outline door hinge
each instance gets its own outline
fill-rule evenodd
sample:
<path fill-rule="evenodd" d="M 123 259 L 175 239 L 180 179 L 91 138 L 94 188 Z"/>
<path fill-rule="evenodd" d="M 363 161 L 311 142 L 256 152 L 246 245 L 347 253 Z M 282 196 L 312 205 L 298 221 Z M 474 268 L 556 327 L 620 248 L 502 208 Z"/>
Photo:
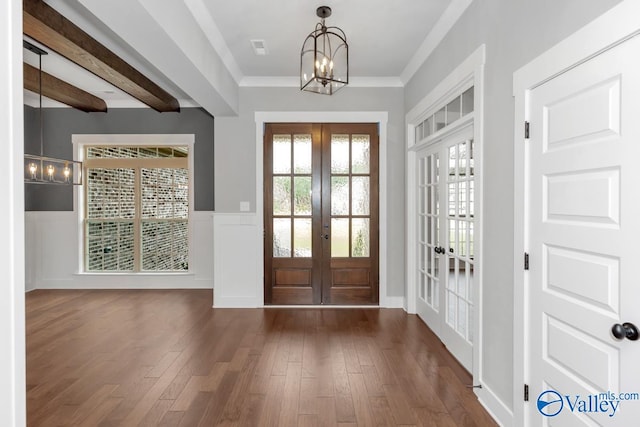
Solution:
<path fill-rule="evenodd" d="M 524 129 L 525 139 L 529 139 L 530 137 L 530 123 L 527 121 L 525 121 Z"/>
<path fill-rule="evenodd" d="M 529 386 L 526 384 L 524 384 L 524 401 L 527 402 L 529 401 Z"/>
<path fill-rule="evenodd" d="M 525 252 L 524 255 L 524 270 L 529 270 L 529 254 Z"/>

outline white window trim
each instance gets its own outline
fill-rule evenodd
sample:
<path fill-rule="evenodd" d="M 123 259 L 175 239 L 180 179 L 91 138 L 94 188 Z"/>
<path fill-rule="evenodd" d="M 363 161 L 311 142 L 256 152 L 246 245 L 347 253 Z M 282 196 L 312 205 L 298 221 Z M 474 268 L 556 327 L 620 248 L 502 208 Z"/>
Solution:
<path fill-rule="evenodd" d="M 194 154 L 195 134 L 72 134 L 74 160 L 84 161 L 85 147 L 95 145 L 124 146 L 188 146 L 189 186 L 189 197 L 188 246 L 189 254 L 192 255 L 193 245 L 193 225 L 191 220 L 194 210 Z M 75 186 L 73 198 L 74 211 L 76 215 L 78 234 L 78 254 L 76 275 L 129 275 L 133 276 L 142 275 L 165 275 L 169 276 L 191 274 L 191 262 L 187 272 L 93 272 L 84 272 L 84 253 L 85 249 L 84 234 L 84 186 Z"/>
<path fill-rule="evenodd" d="M 640 33 L 640 23 L 637 18 L 640 13 L 640 3 L 636 0 L 625 0 L 536 58 L 515 72 L 513 76 L 513 94 L 515 98 L 514 125 L 514 260 L 521 260 L 528 247 L 527 225 L 527 201 L 528 189 L 525 177 L 526 169 L 526 152 L 523 125 L 529 118 L 529 97 L 531 90 L 609 49 Z M 513 271 L 514 291 L 514 310 L 513 329 L 514 351 L 513 400 L 514 404 L 512 424 L 527 427 L 529 418 L 527 411 L 532 410 L 530 402 L 526 403 L 521 400 L 523 385 L 528 382 L 529 355 L 527 349 L 529 338 L 529 326 L 526 319 L 526 309 L 528 294 L 528 277 L 520 262 L 515 262 Z"/>
<path fill-rule="evenodd" d="M 416 197 L 417 187 L 416 154 L 417 150 L 438 142 L 467 125 L 473 124 L 475 152 L 475 241 L 475 271 L 477 276 L 474 300 L 474 336 L 472 376 L 474 386 L 479 384 L 483 387 L 473 389 L 483 405 L 492 413 L 497 415 L 509 411 L 484 382 L 482 372 L 482 345 L 483 341 L 482 314 L 483 307 L 482 296 L 483 274 L 483 203 L 482 199 L 483 179 L 484 66 L 486 61 L 486 48 L 484 43 L 472 53 L 413 108 L 405 115 L 407 144 L 406 175 L 407 189 L 406 220 L 407 233 L 406 252 L 407 256 L 406 275 L 407 285 L 406 308 L 409 313 L 416 314 L 417 292 L 417 247 L 416 212 L 417 202 Z M 474 111 L 420 141 L 415 141 L 415 128 L 428 117 L 473 85 L 474 87 Z"/>
<path fill-rule="evenodd" d="M 264 131 L 266 123 L 379 123 L 379 260 L 379 307 L 396 307 L 395 298 L 387 296 L 387 227 L 387 186 L 387 132 L 388 112 L 384 111 L 358 112 L 351 111 L 341 112 L 298 112 L 294 111 L 288 112 L 282 111 L 280 112 L 255 112 L 256 136 L 256 210 L 258 253 L 259 253 L 257 270 L 259 271 L 261 280 L 257 283 L 256 293 L 260 306 L 264 306 L 264 240 L 263 235 L 264 231 L 264 170 L 263 157 Z"/>

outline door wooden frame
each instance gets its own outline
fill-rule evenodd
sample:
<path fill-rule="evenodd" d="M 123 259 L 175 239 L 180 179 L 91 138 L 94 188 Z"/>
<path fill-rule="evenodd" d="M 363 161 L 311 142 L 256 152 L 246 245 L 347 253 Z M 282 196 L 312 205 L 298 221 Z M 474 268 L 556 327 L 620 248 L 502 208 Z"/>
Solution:
<path fill-rule="evenodd" d="M 506 412 L 495 415 L 503 424 L 528 426 L 528 411 L 535 410 L 535 397 L 527 404 L 522 398 L 523 385 L 529 383 L 528 368 L 530 364 L 530 358 L 528 354 L 529 328 L 527 317 L 527 304 L 529 285 L 528 275 L 520 261 L 528 248 L 528 185 L 526 177 L 526 167 L 528 160 L 528 141 L 525 137 L 524 124 L 530 118 L 529 103 L 529 95 L 532 90 L 557 76 L 622 43 L 630 38 L 640 34 L 640 22 L 636 19 L 640 12 L 640 3 L 634 0 L 624 1 L 568 37 L 515 72 L 513 79 L 513 94 L 515 98 L 514 135 L 514 261 L 513 279 L 514 283 L 514 334 L 513 399 L 514 405 L 512 413 Z"/>
<path fill-rule="evenodd" d="M 256 138 L 256 230 L 257 253 L 264 254 L 264 192 L 264 159 L 263 146 L 266 123 L 379 123 L 379 159 L 387 159 L 387 133 L 388 111 L 364 111 L 360 112 L 352 111 L 321 111 L 311 112 L 289 111 L 276 111 L 272 112 L 255 112 Z M 385 161 L 379 161 L 379 168 L 379 301 L 379 307 L 401 308 L 405 298 L 387 296 L 387 256 L 388 250 L 387 227 L 387 190 L 388 184 L 387 165 Z M 260 306 L 264 306 L 265 299 L 263 280 L 256 282 L 256 300 L 260 302 Z M 260 256 L 258 262 L 257 270 L 264 273 L 264 257 Z"/>

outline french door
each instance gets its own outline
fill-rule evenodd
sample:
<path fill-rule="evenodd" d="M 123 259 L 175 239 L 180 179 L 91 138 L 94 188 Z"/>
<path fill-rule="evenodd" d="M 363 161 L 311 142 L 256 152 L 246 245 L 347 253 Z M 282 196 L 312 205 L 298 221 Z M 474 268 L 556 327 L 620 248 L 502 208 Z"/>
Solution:
<path fill-rule="evenodd" d="M 474 242 L 474 178 L 473 127 L 469 126 L 417 153 L 417 200 L 418 260 L 417 313 L 440 338 L 451 352 L 467 370 L 472 371 L 473 330 Z"/>
<path fill-rule="evenodd" d="M 378 304 L 378 124 L 266 124 L 264 147 L 265 300 L 265 304 Z"/>

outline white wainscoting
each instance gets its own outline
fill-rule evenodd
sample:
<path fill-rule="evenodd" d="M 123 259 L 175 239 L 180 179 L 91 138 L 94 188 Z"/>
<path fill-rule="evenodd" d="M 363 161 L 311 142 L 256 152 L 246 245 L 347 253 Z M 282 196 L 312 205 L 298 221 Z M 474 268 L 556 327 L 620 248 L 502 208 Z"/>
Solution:
<path fill-rule="evenodd" d="M 139 274 L 81 273 L 79 269 L 81 256 L 79 252 L 80 230 L 76 212 L 25 212 L 25 270 L 26 290 L 41 289 L 120 289 L 197 288 L 212 289 L 213 283 L 213 211 L 196 211 L 191 213 L 192 234 L 191 236 L 189 273 L 167 274 L 152 273 Z"/>
<path fill-rule="evenodd" d="M 263 256 L 261 252 L 262 246 L 258 240 L 258 216 L 254 213 L 215 213 L 214 218 L 214 227 L 213 231 L 214 241 L 214 294 L 213 303 L 214 307 L 263 307 Z"/>

